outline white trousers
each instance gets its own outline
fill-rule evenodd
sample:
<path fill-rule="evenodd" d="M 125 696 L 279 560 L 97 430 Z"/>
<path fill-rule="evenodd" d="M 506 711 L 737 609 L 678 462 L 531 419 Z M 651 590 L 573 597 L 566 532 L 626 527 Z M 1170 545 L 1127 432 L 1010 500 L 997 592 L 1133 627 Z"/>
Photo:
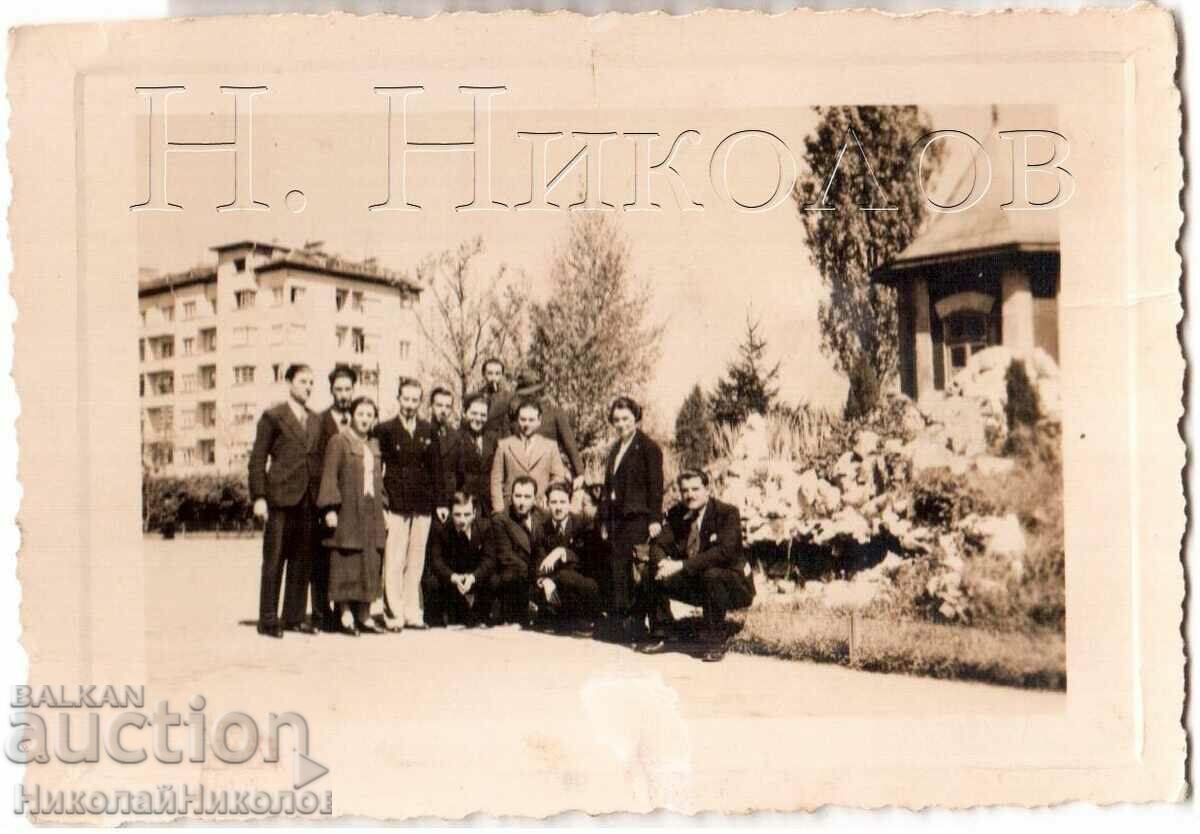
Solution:
<path fill-rule="evenodd" d="M 387 539 L 385 547 L 383 570 L 383 589 L 385 610 L 391 617 L 408 625 L 423 624 L 423 614 L 421 596 L 421 583 L 424 568 L 427 542 L 431 527 L 431 515 L 396 514 L 386 511 Z"/>

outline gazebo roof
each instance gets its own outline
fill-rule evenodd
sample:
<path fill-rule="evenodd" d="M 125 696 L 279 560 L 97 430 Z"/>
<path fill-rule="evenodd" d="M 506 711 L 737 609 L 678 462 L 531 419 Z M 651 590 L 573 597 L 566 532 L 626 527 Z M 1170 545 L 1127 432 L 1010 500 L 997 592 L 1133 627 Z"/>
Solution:
<path fill-rule="evenodd" d="M 971 193 L 977 169 L 979 177 L 986 176 L 987 163 L 978 158 L 985 153 L 991 162 L 992 178 L 987 194 L 968 210 L 951 213 L 933 213 L 927 227 L 901 254 L 873 273 L 873 279 L 886 283 L 902 280 L 907 271 L 930 264 L 1012 253 L 1031 252 L 1058 252 L 1059 244 L 1057 210 L 1012 211 L 1001 208 L 1012 196 L 1013 178 L 1010 173 L 1011 151 L 1009 143 L 1000 141 L 998 125 L 993 124 L 981 148 L 977 148 L 946 197 L 939 198 L 944 203 L 964 198 Z M 1031 179 L 1032 199 L 1046 199 L 1054 193 L 1042 194 L 1039 186 L 1051 185 L 1048 175 Z M 1012 126 L 1028 127 L 1030 123 L 1019 121 Z"/>

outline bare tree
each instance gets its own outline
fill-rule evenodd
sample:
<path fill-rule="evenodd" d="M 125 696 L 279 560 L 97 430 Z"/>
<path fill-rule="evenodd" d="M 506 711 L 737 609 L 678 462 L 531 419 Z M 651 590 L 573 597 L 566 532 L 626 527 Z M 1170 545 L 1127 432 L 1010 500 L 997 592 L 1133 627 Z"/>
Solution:
<path fill-rule="evenodd" d="M 425 289 L 422 308 L 417 317 L 418 325 L 429 348 L 426 353 L 429 372 L 434 379 L 456 388 L 460 401 L 469 393 L 485 359 L 494 356 L 501 358 L 509 368 L 517 365 L 525 349 L 529 301 L 526 288 L 510 279 L 506 265 L 501 264 L 491 276 L 480 276 L 474 268 L 474 260 L 484 252 L 483 238 L 477 236 L 460 244 L 457 248 L 427 257 L 416 267 L 415 278 Z"/>

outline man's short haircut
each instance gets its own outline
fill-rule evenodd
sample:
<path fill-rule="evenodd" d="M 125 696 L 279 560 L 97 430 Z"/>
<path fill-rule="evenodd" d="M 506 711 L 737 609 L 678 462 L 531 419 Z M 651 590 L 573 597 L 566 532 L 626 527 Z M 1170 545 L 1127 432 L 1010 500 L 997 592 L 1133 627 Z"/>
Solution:
<path fill-rule="evenodd" d="M 613 422 L 614 415 L 617 410 L 627 410 L 631 412 L 634 417 L 636 422 L 640 422 L 642 418 L 642 410 L 640 405 L 633 399 L 627 396 L 619 396 L 611 403 L 608 414 L 609 423 Z"/>
<path fill-rule="evenodd" d="M 402 376 L 399 380 L 397 392 L 398 394 L 406 388 L 414 387 L 423 392 L 423 384 L 418 380 L 412 377 Z"/>
<path fill-rule="evenodd" d="M 357 385 L 358 379 L 358 375 L 354 368 L 347 364 L 339 363 L 334 366 L 333 370 L 329 373 L 328 378 L 329 384 L 332 386 L 337 379 L 341 377 L 348 378 L 352 385 Z"/>
<path fill-rule="evenodd" d="M 453 394 L 447 386 L 437 385 L 432 389 L 429 402 L 432 404 L 437 397 L 442 395 L 449 396 L 453 401 Z"/>
<path fill-rule="evenodd" d="M 537 483 L 530 475 L 519 475 L 512 481 L 511 490 L 514 494 L 516 489 L 519 485 L 527 484 L 533 488 L 535 498 L 538 494 Z"/>
<path fill-rule="evenodd" d="M 685 469 L 679 472 L 676 479 L 677 485 L 681 488 L 684 481 L 687 480 L 699 479 L 704 487 L 708 487 L 710 483 L 710 479 L 708 473 L 703 470 L 697 469 Z"/>
<path fill-rule="evenodd" d="M 490 365 L 494 364 L 499 366 L 503 374 L 506 370 L 505 363 L 500 358 L 492 356 L 484 360 L 481 367 L 481 371 L 485 373 Z"/>
<path fill-rule="evenodd" d="M 475 510 L 475 501 L 473 495 L 462 491 L 457 491 L 453 494 L 452 501 L 452 507 L 465 506 L 469 505 Z"/>
<path fill-rule="evenodd" d="M 541 403 L 537 398 L 529 397 L 515 399 L 510 410 L 510 417 L 515 418 L 524 408 L 531 408 L 535 409 L 539 417 L 542 415 L 542 407 Z"/>
<path fill-rule="evenodd" d="M 483 402 L 487 407 L 488 403 L 487 397 L 481 393 L 477 392 L 469 395 L 467 397 L 464 401 L 462 410 L 464 414 L 477 402 Z"/>
<path fill-rule="evenodd" d="M 352 400 L 349 407 L 349 413 L 352 417 L 356 412 L 358 407 L 365 404 L 368 405 L 374 410 L 376 418 L 378 418 L 379 410 L 375 401 L 370 396 L 359 396 Z"/>
<path fill-rule="evenodd" d="M 294 363 L 289 365 L 285 371 L 284 378 L 287 382 L 291 382 L 296 375 L 304 371 L 307 371 L 311 373 L 311 368 L 308 364 L 302 363 Z"/>
<path fill-rule="evenodd" d="M 547 499 L 554 492 L 563 492 L 570 501 L 572 495 L 572 489 L 571 484 L 564 481 L 555 481 L 548 485 L 545 492 Z"/>

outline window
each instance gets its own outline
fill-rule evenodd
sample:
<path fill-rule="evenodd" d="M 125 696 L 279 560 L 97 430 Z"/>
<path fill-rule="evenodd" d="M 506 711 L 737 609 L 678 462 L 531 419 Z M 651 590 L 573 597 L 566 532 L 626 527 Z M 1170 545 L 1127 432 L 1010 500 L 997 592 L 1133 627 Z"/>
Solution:
<path fill-rule="evenodd" d="M 192 301 L 183 303 L 183 313 L 185 321 L 195 318 L 196 314 L 196 302 Z"/>
<path fill-rule="evenodd" d="M 180 427 L 186 430 L 195 427 L 196 413 L 194 409 L 182 410 L 180 414 Z"/>
<path fill-rule="evenodd" d="M 173 338 L 168 337 L 151 341 L 151 349 L 152 357 L 156 359 L 165 359 L 173 357 Z"/>
<path fill-rule="evenodd" d="M 202 390 L 213 390 L 216 386 L 217 375 L 215 366 L 209 365 L 199 367 L 199 385 Z"/>
<path fill-rule="evenodd" d="M 197 420 L 200 426 L 204 428 L 214 428 L 216 425 L 216 402 L 208 401 L 199 403 L 197 413 Z"/>
<path fill-rule="evenodd" d="M 400 305 L 402 309 L 410 309 L 414 307 L 416 297 L 414 293 L 406 292 L 402 291 L 400 297 Z"/>
<path fill-rule="evenodd" d="M 195 451 L 194 447 L 181 447 L 181 463 L 184 465 L 192 465 L 195 461 Z"/>
<path fill-rule="evenodd" d="M 234 296 L 235 300 L 235 308 L 239 310 L 250 309 L 255 305 L 256 293 L 252 290 L 240 290 L 235 292 Z"/>
<path fill-rule="evenodd" d="M 254 407 L 254 403 L 235 403 L 232 408 L 233 416 L 233 422 L 236 424 L 245 424 L 253 421 L 254 417 L 253 411 Z"/>
<path fill-rule="evenodd" d="M 335 289 L 335 303 L 337 311 L 343 310 L 349 293 L 344 289 Z"/>
<path fill-rule="evenodd" d="M 164 322 L 174 322 L 174 305 L 164 305 L 160 307 L 160 314 Z"/>
<path fill-rule="evenodd" d="M 359 377 L 360 384 L 364 386 L 377 387 L 379 383 L 379 373 L 378 369 L 364 369 L 361 373 Z"/>
<path fill-rule="evenodd" d="M 406 340 L 401 340 L 399 343 L 399 352 L 401 360 L 406 360 L 410 358 L 411 348 L 411 343 Z"/>
<path fill-rule="evenodd" d="M 144 328 L 147 322 L 147 311 L 143 309 L 140 312 L 141 325 Z"/>
<path fill-rule="evenodd" d="M 988 332 L 986 316 L 980 312 L 969 310 L 960 310 L 948 316 L 943 322 L 943 334 L 949 367 L 954 371 L 965 367 L 972 355 L 988 347 Z"/>
<path fill-rule="evenodd" d="M 234 259 L 233 263 L 236 272 L 244 272 L 246 267 L 246 257 Z"/>
<path fill-rule="evenodd" d="M 256 327 L 243 326 L 245 327 L 234 327 L 232 333 L 232 344 L 237 347 L 252 345 L 255 341 L 256 331 Z"/>
<path fill-rule="evenodd" d="M 196 390 L 197 380 L 197 374 L 185 374 L 182 378 L 182 388 L 184 393 L 191 393 Z"/>
<path fill-rule="evenodd" d="M 209 328 L 199 331 L 200 345 L 201 352 L 205 353 L 214 352 L 217 347 L 217 333 L 216 328 Z"/>
<path fill-rule="evenodd" d="M 356 328 L 351 331 L 351 348 L 354 353 L 361 353 L 365 352 L 366 346 L 366 340 L 364 332 L 360 329 Z"/>
<path fill-rule="evenodd" d="M 215 464 L 215 441 L 210 439 L 197 441 L 197 452 L 201 465 L 210 465 Z"/>
<path fill-rule="evenodd" d="M 145 397 L 145 377 L 143 374 L 139 374 L 139 397 Z"/>
<path fill-rule="evenodd" d="M 283 286 L 272 288 L 272 306 L 276 307 L 283 306 L 285 294 Z"/>
<path fill-rule="evenodd" d="M 251 365 L 239 366 L 234 368 L 234 375 L 235 385 L 246 385 L 254 383 L 254 374 L 255 368 Z"/>
<path fill-rule="evenodd" d="M 290 299 L 292 304 L 297 304 L 302 302 L 305 294 L 305 288 L 302 286 L 293 286 L 291 289 Z"/>
<path fill-rule="evenodd" d="M 174 375 L 170 372 L 164 372 L 150 375 L 148 381 L 150 385 L 152 394 L 159 395 L 165 395 L 173 393 L 174 387 Z"/>
<path fill-rule="evenodd" d="M 145 339 L 138 339 L 139 361 L 145 361 Z"/>
<path fill-rule="evenodd" d="M 194 337 L 185 337 L 182 341 L 183 354 L 185 356 L 194 354 L 195 350 L 195 341 Z"/>
<path fill-rule="evenodd" d="M 148 409 L 149 421 L 154 432 L 163 433 L 170 431 L 173 427 L 173 409 L 170 407 Z"/>
<path fill-rule="evenodd" d="M 277 383 L 283 380 L 283 370 L 281 364 L 277 363 L 272 365 L 273 381 Z"/>
<path fill-rule="evenodd" d="M 153 443 L 147 445 L 148 456 L 152 465 L 159 466 L 170 465 L 173 461 L 173 446 L 168 443 Z"/>
<path fill-rule="evenodd" d="M 335 330 L 336 345 L 340 349 L 345 347 L 346 343 L 346 337 L 348 333 L 348 328 L 344 326 L 338 326 Z"/>
<path fill-rule="evenodd" d="M 363 303 L 364 296 L 362 291 L 354 291 L 351 296 L 351 306 L 353 311 L 362 312 L 364 308 Z"/>

